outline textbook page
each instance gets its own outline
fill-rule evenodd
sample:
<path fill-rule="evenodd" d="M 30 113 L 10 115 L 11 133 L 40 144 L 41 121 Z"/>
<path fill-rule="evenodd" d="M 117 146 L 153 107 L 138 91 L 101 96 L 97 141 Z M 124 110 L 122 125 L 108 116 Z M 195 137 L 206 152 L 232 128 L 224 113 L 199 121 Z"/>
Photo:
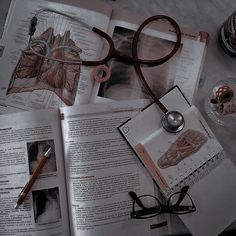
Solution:
<path fill-rule="evenodd" d="M 174 85 L 178 85 L 186 96 L 190 103 L 193 103 L 195 98 L 203 63 L 205 58 L 206 42 L 209 34 L 205 33 L 195 32 L 189 29 L 186 29 L 180 26 L 182 34 L 182 39 L 180 47 L 176 54 L 170 60 L 163 64 L 156 66 L 141 66 L 145 78 L 156 97 L 160 97 L 169 89 Z M 133 65 L 121 60 L 113 59 L 107 64 L 111 67 L 112 73 L 111 77 L 107 82 L 97 85 L 94 89 L 94 99 L 99 101 L 105 98 L 117 100 L 125 100 L 132 99 L 147 98 L 148 95 L 141 83 Z M 138 45 L 138 54 L 139 58 L 152 60 L 161 58 L 169 54 L 174 47 L 176 40 L 176 35 L 173 33 L 174 29 L 166 20 L 159 20 L 148 24 L 143 30 Z M 135 32 L 138 28 L 140 24 L 144 22 L 145 18 L 130 12 L 122 10 L 113 12 L 109 25 L 108 32 L 113 39 L 116 49 L 124 55 L 132 56 L 132 40 Z"/>
<path fill-rule="evenodd" d="M 122 123 L 139 112 L 141 108 L 145 106 L 144 102 L 131 101 L 127 102 L 114 102 L 95 104 L 81 105 L 78 107 L 73 107 L 61 108 L 63 138 L 64 142 L 67 185 L 71 220 L 71 231 L 74 235 L 85 236 L 118 236 L 122 235 L 129 236 L 134 236 L 162 235 L 167 233 L 166 219 L 164 215 L 144 220 L 134 219 L 129 218 L 132 210 L 132 201 L 127 192 L 134 191 L 139 195 L 149 194 L 151 195 L 155 194 L 153 182 L 148 173 L 136 158 L 132 150 L 127 144 L 116 128 Z"/>
<path fill-rule="evenodd" d="M 36 40 L 42 40 L 47 41 L 48 45 L 44 46 L 40 45 L 43 51 L 45 47 L 53 49 L 63 45 L 73 47 L 76 51 L 66 50 L 62 53 L 55 51 L 52 56 L 61 59 L 64 55 L 67 59 L 74 60 L 99 60 L 103 42 L 102 38 L 79 22 L 83 22 L 92 27 L 97 27 L 106 33 L 111 13 L 111 8 L 107 4 L 96 1 L 71 1 L 61 1 L 58 3 L 46 1 L 12 0 L 12 3 L 6 25 L 1 43 L 4 48 L 2 56 L 0 59 L 1 82 L 0 91 L 1 103 L 8 105 L 16 106 L 25 110 L 45 108 L 56 108 L 68 105 L 68 106 L 80 103 L 88 103 L 94 83 L 94 81 L 91 77 L 91 71 L 94 67 L 89 67 L 71 64 L 67 64 L 57 63 L 39 56 L 35 55 L 29 47 L 29 29 L 30 21 L 37 11 L 47 8 L 75 17 L 78 21 L 53 12 L 43 11 L 37 15 L 38 21 L 35 32 L 32 38 Z M 40 50 L 37 45 L 32 47 L 36 50 Z"/>
<path fill-rule="evenodd" d="M 69 229 L 68 212 L 64 172 L 63 155 L 59 117 L 59 112 L 56 110 L 42 110 L 33 112 L 19 112 L 14 114 L 2 115 L 0 117 L 0 187 L 0 236 L 11 235 L 23 236 L 27 235 L 36 236 L 42 235 L 46 236 L 53 235 L 69 235 Z M 16 210 L 15 207 L 18 196 L 34 171 L 37 167 L 40 160 L 45 151 L 45 145 L 50 145 L 53 150 L 45 164 L 39 176 L 22 204 Z"/>

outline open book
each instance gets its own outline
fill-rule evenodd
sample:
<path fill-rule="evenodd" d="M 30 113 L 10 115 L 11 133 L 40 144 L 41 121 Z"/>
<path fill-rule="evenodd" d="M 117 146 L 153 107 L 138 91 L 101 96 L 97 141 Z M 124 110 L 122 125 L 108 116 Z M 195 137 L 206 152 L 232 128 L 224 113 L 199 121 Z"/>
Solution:
<path fill-rule="evenodd" d="M 13 114 L 1 115 L 0 120 L 1 125 L 0 132 L 0 194 L 1 198 L 0 209 L 5 214 L 0 214 L 0 235 L 73 235 L 94 236 L 123 235 L 127 236 L 140 235 L 162 235 L 168 233 L 168 228 L 165 216 L 161 215 L 152 219 L 140 220 L 131 219 L 130 214 L 132 210 L 132 201 L 128 194 L 129 191 L 134 191 L 138 194 L 156 194 L 152 179 L 136 159 L 132 151 L 117 130 L 118 126 L 128 118 L 135 115 L 147 104 L 145 99 L 127 102 L 116 102 L 75 106 L 58 110 L 53 109 L 21 112 Z M 55 150 L 47 161 L 39 177 L 34 184 L 32 189 L 23 203 L 18 209 L 14 209 L 18 195 L 34 170 L 47 143 Z"/>
<path fill-rule="evenodd" d="M 54 108 L 81 103 L 90 103 L 96 101 L 103 101 L 108 99 L 123 100 L 135 99 L 148 97 L 146 91 L 142 88 L 133 66 L 113 59 L 108 62 L 112 72 L 111 79 L 102 84 L 95 82 L 91 74 L 93 66 L 58 65 L 54 62 L 49 68 L 47 60 L 42 60 L 30 51 L 28 30 L 31 19 L 38 10 L 48 8 L 68 14 L 93 27 L 98 28 L 112 36 L 116 48 L 123 53 L 131 56 L 131 42 L 134 32 L 145 18 L 138 16 L 126 11 L 113 11 L 111 7 L 103 2 L 93 1 L 65 1 L 66 4 L 46 1 L 12 0 L 1 43 L 4 48 L 0 62 L 1 79 L 0 96 L 0 103 L 26 110 L 44 108 Z M 195 32 L 182 28 L 182 40 L 180 49 L 172 59 L 162 65 L 149 68 L 143 68 L 143 72 L 154 94 L 159 97 L 169 88 L 175 84 L 179 85 L 191 102 L 194 100 L 206 48 L 207 34 L 202 32 Z M 82 50 L 80 57 L 85 60 L 98 60 L 107 54 L 107 46 L 101 38 L 81 24 L 61 15 L 43 11 L 38 17 L 38 27 L 33 37 L 38 40 L 44 38 L 48 39 L 49 34 L 55 40 L 67 42 Z M 140 45 L 139 57 L 150 59 L 155 59 L 162 56 L 173 48 L 176 37 L 170 24 L 165 21 L 159 21 L 155 25 L 144 31 Z M 76 59 L 74 55 L 68 53 L 68 57 Z"/>

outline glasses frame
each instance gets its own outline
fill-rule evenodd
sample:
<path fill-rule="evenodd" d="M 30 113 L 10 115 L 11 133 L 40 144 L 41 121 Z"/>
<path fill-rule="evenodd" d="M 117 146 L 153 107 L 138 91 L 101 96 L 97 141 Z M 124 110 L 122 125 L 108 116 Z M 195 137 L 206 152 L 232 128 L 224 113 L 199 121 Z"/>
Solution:
<path fill-rule="evenodd" d="M 145 219 L 152 218 L 163 213 L 168 213 L 180 215 L 191 213 L 196 211 L 196 208 L 192 199 L 188 193 L 187 192 L 189 187 L 188 186 L 184 186 L 181 190 L 170 195 L 167 201 L 167 205 L 161 203 L 159 199 L 152 195 L 145 195 L 137 196 L 135 192 L 129 192 L 130 197 L 134 200 L 133 201 L 132 211 L 130 215 L 132 219 Z M 151 197 L 155 199 L 159 205 L 158 204 L 158 208 L 156 207 L 150 207 L 148 208 L 143 205 L 141 199 L 143 197 Z M 191 202 L 192 206 L 192 208 L 187 211 L 186 212 L 186 207 L 188 210 L 189 206 L 183 206 L 179 205 L 185 197 L 186 196 L 188 196 Z M 177 194 L 180 194 L 179 198 L 173 207 L 170 206 L 170 202 L 172 197 Z M 143 209 L 136 211 L 135 211 L 135 204 L 137 204 Z M 147 215 L 154 213 L 156 213 L 150 216 Z M 174 210 L 170 209 L 174 207 L 175 207 Z"/>

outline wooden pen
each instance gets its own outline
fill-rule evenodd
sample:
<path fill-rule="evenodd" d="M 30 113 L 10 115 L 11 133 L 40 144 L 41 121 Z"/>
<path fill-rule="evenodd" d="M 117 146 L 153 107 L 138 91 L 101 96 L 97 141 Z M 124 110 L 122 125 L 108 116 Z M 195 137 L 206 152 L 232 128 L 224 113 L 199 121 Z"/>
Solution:
<path fill-rule="evenodd" d="M 28 193 L 32 187 L 34 183 L 39 175 L 46 162 L 50 155 L 52 150 L 52 148 L 51 146 L 47 146 L 49 147 L 45 150 L 47 150 L 42 157 L 42 158 L 39 163 L 37 167 L 33 173 L 31 177 L 24 187 L 20 193 L 18 197 L 17 202 L 15 206 L 15 210 L 16 209 L 22 204 Z"/>

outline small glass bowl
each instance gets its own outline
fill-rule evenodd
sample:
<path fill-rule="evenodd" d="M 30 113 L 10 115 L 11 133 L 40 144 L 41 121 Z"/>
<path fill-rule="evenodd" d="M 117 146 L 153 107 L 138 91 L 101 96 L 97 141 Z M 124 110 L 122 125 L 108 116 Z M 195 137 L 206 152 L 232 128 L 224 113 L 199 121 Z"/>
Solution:
<path fill-rule="evenodd" d="M 206 113 L 213 121 L 220 125 L 225 126 L 229 126 L 236 125 L 236 78 L 230 78 L 227 80 L 222 80 L 218 82 L 213 86 L 209 92 L 207 97 L 204 103 Z"/>

